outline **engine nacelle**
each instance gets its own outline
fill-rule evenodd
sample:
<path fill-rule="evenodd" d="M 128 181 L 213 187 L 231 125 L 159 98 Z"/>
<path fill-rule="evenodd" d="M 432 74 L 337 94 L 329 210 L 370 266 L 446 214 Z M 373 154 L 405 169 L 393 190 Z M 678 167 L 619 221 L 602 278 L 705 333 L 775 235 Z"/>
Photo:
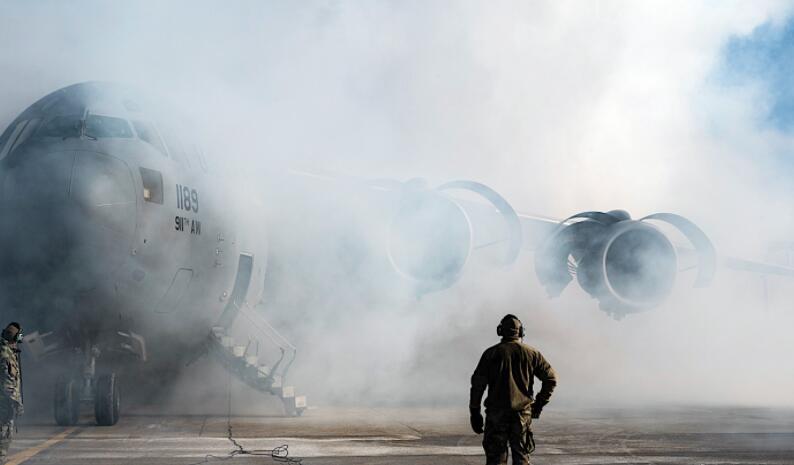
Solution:
<path fill-rule="evenodd" d="M 389 235 L 388 256 L 395 270 L 404 277 L 424 283 L 432 288 L 445 288 L 455 282 L 468 261 L 472 251 L 472 226 L 468 215 L 455 201 L 436 191 L 407 193 L 404 197 L 398 211 L 393 219 Z"/>
<path fill-rule="evenodd" d="M 600 302 L 600 308 L 616 317 L 654 307 L 664 301 L 673 288 L 678 272 L 678 256 L 676 248 L 663 231 L 645 220 L 656 220 L 668 223 L 678 229 L 693 245 L 698 257 L 699 274 L 695 285 L 705 286 L 712 280 L 716 266 L 716 255 L 712 244 L 702 231 L 690 221 L 677 215 L 666 213 L 654 214 L 635 222 L 622 210 L 607 213 L 593 212 L 581 213 L 561 222 L 557 230 L 549 236 L 536 254 L 536 273 L 549 294 L 557 297 L 575 276 L 581 287 Z"/>
<path fill-rule="evenodd" d="M 608 306 L 625 306 L 633 308 L 645 308 L 655 306 L 665 299 L 673 287 L 677 273 L 677 256 L 674 246 L 664 234 L 653 226 L 639 222 L 632 221 L 621 223 L 612 231 L 592 250 L 586 251 L 580 260 L 577 271 L 577 278 L 582 288 L 592 295 L 598 296 L 603 304 L 609 299 L 613 300 Z"/>
<path fill-rule="evenodd" d="M 519 219 L 516 213 L 506 200 L 488 186 L 472 181 L 454 181 L 432 189 L 416 187 L 416 183 L 406 183 L 398 209 L 391 223 L 388 242 L 388 257 L 395 270 L 404 277 L 417 282 L 420 294 L 447 288 L 458 280 L 474 251 L 494 245 L 505 244 L 505 249 L 497 263 L 504 265 L 512 264 L 520 253 L 523 236 Z M 489 214 L 496 211 L 503 220 L 503 227 L 499 239 L 483 245 L 472 216 L 477 208 L 486 210 Z M 464 190 L 477 195 L 491 203 L 487 207 L 453 198 L 447 194 L 452 190 Z"/>

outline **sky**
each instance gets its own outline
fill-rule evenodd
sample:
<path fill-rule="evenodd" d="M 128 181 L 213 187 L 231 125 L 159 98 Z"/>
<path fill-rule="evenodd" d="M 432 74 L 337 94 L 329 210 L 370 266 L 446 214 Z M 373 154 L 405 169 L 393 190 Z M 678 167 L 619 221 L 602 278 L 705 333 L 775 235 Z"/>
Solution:
<path fill-rule="evenodd" d="M 757 26 L 750 34 L 731 37 L 724 46 L 722 69 L 717 71 L 722 74 L 725 86 L 745 86 L 754 84 L 762 87 L 765 94 L 758 110 L 759 125 L 771 126 L 782 132 L 791 132 L 794 121 L 794 93 L 791 88 L 791 75 L 794 65 L 794 21 L 789 18 L 780 23 L 765 22 Z"/>
<path fill-rule="evenodd" d="M 193 119 L 217 166 L 228 179 L 281 166 L 320 168 L 367 178 L 427 178 L 432 186 L 453 179 L 476 179 L 497 189 L 520 211 L 561 218 L 580 211 L 626 209 L 636 217 L 668 210 L 691 218 L 707 232 L 722 254 L 761 259 L 772 241 L 789 240 L 794 226 L 791 178 L 794 170 L 794 97 L 789 77 L 794 61 L 794 4 L 787 2 L 471 2 L 334 2 L 208 1 L 76 2 L 0 0 L 0 125 L 4 126 L 33 101 L 60 87 L 85 80 L 117 80 L 161 96 Z M 782 353 L 794 348 L 778 328 L 791 326 L 783 310 L 760 317 L 757 282 L 727 274 L 709 294 L 677 295 L 664 308 L 617 323 L 598 312 L 593 302 L 574 290 L 555 302 L 544 299 L 527 260 L 518 264 L 513 274 L 491 273 L 484 280 L 468 276 L 452 291 L 396 311 L 391 304 L 376 303 L 386 311 L 319 317 L 305 327 L 305 352 L 334 384 L 331 397 L 345 401 L 355 394 L 372 398 L 411 391 L 404 384 L 389 387 L 394 372 L 407 384 L 427 382 L 442 394 L 423 393 L 418 399 L 459 398 L 465 390 L 444 388 L 446 378 L 465 386 L 470 368 L 467 361 L 450 363 L 450 354 L 428 364 L 423 355 L 455 346 L 469 361 L 493 338 L 492 328 L 508 307 L 536 316 L 530 336 L 554 355 L 571 381 L 560 395 L 577 398 L 577 386 L 589 385 L 591 397 L 718 400 L 745 403 L 757 402 L 752 385 L 759 379 L 777 387 L 765 400 L 784 404 L 794 383 L 792 370 L 772 370 Z M 726 355 L 739 340 L 751 347 L 739 360 L 754 367 L 754 378 L 725 389 L 723 375 L 735 361 Z M 385 368 L 377 359 L 344 362 L 328 345 L 347 353 L 380 342 L 393 348 Z M 361 362 L 376 379 L 342 376 L 355 371 Z M 604 359 L 617 360 L 605 375 L 592 365 Z M 347 334 L 334 319 L 347 323 L 359 339 L 337 337 Z M 621 374 L 626 390 L 617 390 L 607 381 Z M 658 387 L 670 375 L 679 379 L 669 391 Z M 311 379 L 311 369 L 296 367 L 301 378 Z M 698 340 L 710 350 L 694 357 Z M 352 309 L 364 305 L 342 299 Z"/>

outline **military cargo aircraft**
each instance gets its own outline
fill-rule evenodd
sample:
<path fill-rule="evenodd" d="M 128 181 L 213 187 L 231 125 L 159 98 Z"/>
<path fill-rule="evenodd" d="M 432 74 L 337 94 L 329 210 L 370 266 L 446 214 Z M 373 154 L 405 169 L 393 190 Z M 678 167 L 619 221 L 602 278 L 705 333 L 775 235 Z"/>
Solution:
<path fill-rule="evenodd" d="M 92 403 L 98 425 L 115 425 L 121 412 L 117 370 L 121 364 L 169 356 L 174 352 L 214 352 L 228 369 L 255 388 L 281 396 L 288 413 L 301 414 L 306 401 L 283 383 L 295 349 L 250 308 L 262 299 L 266 286 L 268 257 L 280 251 L 268 249 L 267 232 L 228 206 L 234 203 L 208 167 L 206 155 L 169 114 L 127 87 L 112 83 L 88 82 L 65 87 L 44 97 L 20 114 L 0 136 L 0 283 L 4 308 L 36 331 L 28 337 L 30 348 L 40 356 L 59 360 L 59 373 L 54 383 L 54 413 L 58 425 L 77 423 L 81 403 Z M 387 198 L 383 259 L 394 271 L 394 278 L 411 282 L 419 294 L 440 291 L 455 284 L 473 255 L 489 248 L 499 249 L 493 263 L 505 266 L 513 263 L 523 251 L 534 250 L 537 277 L 552 297 L 558 295 L 574 277 L 599 302 L 602 309 L 618 317 L 657 306 L 670 292 L 683 259 L 697 268 L 696 285 L 707 285 L 720 265 L 761 273 L 794 275 L 790 268 L 731 259 L 720 261 L 708 237 L 694 223 L 678 215 L 661 213 L 634 220 L 624 211 L 578 213 L 562 221 L 517 213 L 506 199 L 492 189 L 475 181 L 453 181 L 432 189 L 420 181 L 355 180 L 358 191 Z M 228 329 L 242 317 L 272 337 L 281 354 L 274 364 L 262 365 L 252 347 L 235 345 Z M 334 174 L 289 171 L 297 185 L 314 180 L 341 182 Z M 657 224 L 662 221 L 678 229 L 690 244 L 674 244 Z M 177 347 L 160 343 L 178 339 Z"/>

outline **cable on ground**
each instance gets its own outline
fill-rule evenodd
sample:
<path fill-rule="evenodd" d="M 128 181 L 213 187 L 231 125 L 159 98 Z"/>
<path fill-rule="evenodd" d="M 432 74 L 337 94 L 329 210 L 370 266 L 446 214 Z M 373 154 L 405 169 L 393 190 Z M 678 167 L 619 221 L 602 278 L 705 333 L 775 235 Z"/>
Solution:
<path fill-rule="evenodd" d="M 232 412 L 231 373 L 229 373 L 227 384 L 227 438 L 235 448 L 225 455 L 221 456 L 210 454 L 206 455 L 202 461 L 189 464 L 190 465 L 198 465 L 210 463 L 210 461 L 224 461 L 232 459 L 238 456 L 263 456 L 271 458 L 274 462 L 295 465 L 299 465 L 303 462 L 303 458 L 290 457 L 287 443 L 271 449 L 246 449 L 233 437 L 233 430 L 231 422 Z"/>

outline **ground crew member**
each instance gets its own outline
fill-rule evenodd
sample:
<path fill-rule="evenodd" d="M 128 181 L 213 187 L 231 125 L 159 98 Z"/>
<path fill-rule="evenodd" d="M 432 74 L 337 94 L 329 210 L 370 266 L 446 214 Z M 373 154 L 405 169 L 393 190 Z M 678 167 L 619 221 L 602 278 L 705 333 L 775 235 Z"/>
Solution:
<path fill-rule="evenodd" d="M 21 326 L 15 322 L 11 322 L 2 332 L 0 336 L 0 385 L 2 392 L 0 396 L 0 464 L 5 463 L 14 430 L 14 421 L 22 412 L 21 377 L 18 343 L 22 340 Z"/>
<path fill-rule="evenodd" d="M 536 448 L 530 426 L 533 418 L 539 418 L 543 407 L 547 404 L 556 385 L 556 376 L 554 370 L 539 351 L 521 342 L 524 335 L 523 325 L 517 317 L 508 313 L 501 321 L 497 328 L 497 334 L 503 338 L 500 343 L 487 349 L 483 354 L 472 376 L 470 396 L 470 418 L 473 431 L 478 434 L 485 432 L 483 442 L 487 465 L 507 464 L 508 443 L 512 453 L 513 465 L 529 465 L 529 454 Z M 534 376 L 542 381 L 541 390 L 533 400 L 533 388 Z M 488 395 L 485 401 L 486 413 L 485 426 L 481 412 L 481 400 L 487 387 Z"/>

